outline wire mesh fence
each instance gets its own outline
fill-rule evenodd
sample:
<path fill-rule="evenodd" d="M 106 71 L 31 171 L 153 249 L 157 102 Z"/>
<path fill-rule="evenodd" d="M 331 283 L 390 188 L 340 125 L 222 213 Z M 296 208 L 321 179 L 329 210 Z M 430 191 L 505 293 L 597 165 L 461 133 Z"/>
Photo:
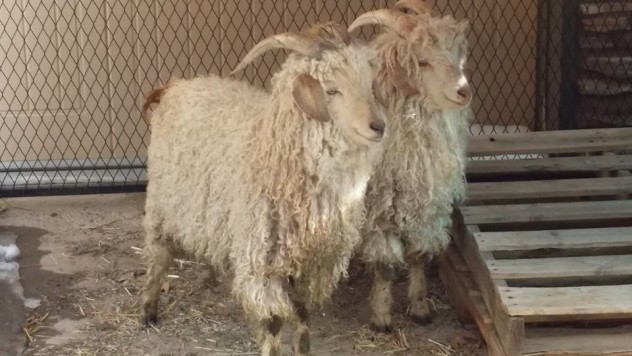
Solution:
<path fill-rule="evenodd" d="M 173 78 L 187 78 L 211 73 L 226 75 L 255 43 L 272 34 L 290 30 L 300 30 L 315 22 L 332 20 L 346 25 L 363 12 L 393 5 L 385 0 L 351 1 L 321 0 L 102 0 L 9 0 L 0 2 L 0 195 L 12 195 L 106 192 L 144 189 L 145 163 L 149 132 L 138 110 L 150 89 Z M 426 0 L 440 14 L 469 19 L 471 27 L 468 72 L 476 95 L 472 104 L 476 117 L 471 134 L 632 125 L 632 19 L 632 3 L 627 1 L 567 0 Z M 283 51 L 266 54 L 238 76 L 257 85 L 264 85 L 285 57 Z M 370 40 L 376 29 L 368 27 L 362 30 L 361 37 Z"/>

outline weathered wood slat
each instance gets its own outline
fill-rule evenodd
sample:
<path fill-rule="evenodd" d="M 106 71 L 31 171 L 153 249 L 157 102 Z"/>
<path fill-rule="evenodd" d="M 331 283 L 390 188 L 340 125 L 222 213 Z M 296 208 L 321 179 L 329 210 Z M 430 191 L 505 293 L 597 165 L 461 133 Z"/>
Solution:
<path fill-rule="evenodd" d="M 592 356 L 622 356 L 632 354 L 632 327 L 618 327 L 614 328 L 602 328 L 598 329 L 578 328 L 527 328 L 527 337 L 522 349 L 522 355 L 536 356 L 555 355 Z"/>
<path fill-rule="evenodd" d="M 467 266 L 461 255 L 454 247 L 450 247 L 441 259 L 440 264 L 440 275 L 445 285 L 453 304 L 459 313 L 462 322 L 473 320 L 477 325 L 487 344 L 490 356 L 501 356 L 506 354 L 503 350 L 501 343 L 489 313 L 482 298 L 481 294 L 474 282 Z M 467 313 L 470 315 L 461 315 L 461 313 Z M 461 271 L 462 267 L 466 271 Z"/>
<path fill-rule="evenodd" d="M 488 314 L 485 319 L 478 320 L 472 319 L 475 318 L 472 302 L 473 295 L 471 280 L 467 266 L 463 263 L 462 265 L 456 265 L 460 262 L 457 256 L 458 252 L 454 250 L 454 247 L 450 247 L 440 258 L 440 268 L 439 275 L 447 291 L 459 319 L 462 323 L 467 324 L 474 321 L 478 324 L 488 325 L 492 323 L 491 318 Z"/>
<path fill-rule="evenodd" d="M 618 49 L 628 49 L 632 48 L 632 32 L 628 31 L 627 31 L 622 32 L 609 33 L 605 34 L 613 41 L 614 46 Z"/>
<path fill-rule="evenodd" d="M 624 94 L 632 92 L 632 83 L 628 80 L 620 80 L 599 78 L 587 77 L 580 77 L 577 81 L 577 86 L 581 95 L 599 95 L 604 96 Z"/>
<path fill-rule="evenodd" d="M 632 30 L 632 25 L 629 20 L 629 15 L 625 13 L 608 13 L 592 17 L 583 18 L 582 21 L 583 26 L 586 31 L 599 32 L 606 33 L 604 32 L 619 31 Z"/>
<path fill-rule="evenodd" d="M 613 12 L 617 12 L 632 11 L 632 2 L 626 1 L 599 1 L 601 2 L 587 3 L 583 3 L 579 5 L 581 10 L 582 14 L 589 15 L 607 14 Z"/>
<path fill-rule="evenodd" d="M 468 191 L 471 200 L 508 199 L 512 204 L 461 207 L 462 216 L 453 228 L 452 234 L 469 272 L 452 262 L 453 275 L 447 275 L 453 283 L 461 283 L 465 285 L 452 290 L 452 294 L 460 294 L 461 304 L 474 315 L 478 314 L 477 324 L 491 345 L 502 345 L 502 354 L 523 355 L 600 354 L 632 354 L 632 328 L 625 339 L 615 332 L 589 331 L 581 339 L 565 333 L 563 329 L 540 328 L 537 322 L 572 322 L 632 320 L 632 226 L 632 200 L 595 201 L 588 201 L 528 204 L 513 204 L 519 199 L 617 195 L 632 192 L 632 178 L 608 177 L 614 171 L 624 174 L 632 169 L 632 155 L 614 155 L 606 153 L 598 156 L 559 157 L 525 160 L 487 161 L 471 161 L 467 169 L 467 174 L 478 174 L 477 179 L 498 174 L 554 172 L 600 172 L 602 178 L 561 179 L 541 181 L 469 183 Z M 473 138 L 471 148 L 474 156 L 614 151 L 632 150 L 632 129 L 602 130 L 510 134 Z M 571 226 L 573 230 L 508 231 L 482 232 L 477 227 L 497 230 L 502 226 L 485 226 L 489 224 L 505 224 L 513 229 Z M 480 289 L 480 294 L 469 295 L 471 289 L 457 275 L 466 273 L 477 282 L 473 287 Z M 603 228 L 579 229 L 580 226 L 628 226 Z M 483 313 L 478 309 L 488 309 L 489 316 Z M 480 295 L 484 303 L 474 301 Z M 463 223 L 467 224 L 470 230 L 464 228 Z M 595 342 L 583 342 L 592 338 Z M 602 337 L 607 343 L 599 343 Z M 528 332 L 535 327 L 536 333 Z"/>
<path fill-rule="evenodd" d="M 627 170 L 632 169 L 632 155 L 606 155 L 600 156 L 564 157 L 555 158 L 512 160 L 491 160 L 471 161 L 467 163 L 466 172 L 469 174 L 496 174 L 542 172 L 586 172 L 608 170 Z"/>
<path fill-rule="evenodd" d="M 578 40 L 581 49 L 586 50 L 601 50 L 614 48 L 614 43 L 612 39 L 607 34 L 582 32 L 579 36 Z"/>
<path fill-rule="evenodd" d="M 579 202 L 561 203 L 522 204 L 510 205 L 465 206 L 461 208 L 464 217 L 467 224 L 486 224 L 509 223 L 544 222 L 559 222 L 592 220 L 609 219 L 630 219 L 632 222 L 632 200 L 620 200 L 616 201 Z"/>
<path fill-rule="evenodd" d="M 619 78 L 626 78 L 632 76 L 632 57 L 597 57 L 589 56 L 584 59 L 584 69 L 596 72 L 608 76 Z"/>
<path fill-rule="evenodd" d="M 520 355 L 576 355 L 580 356 L 611 355 L 629 355 L 632 351 L 632 341 L 630 337 L 632 333 L 632 326 L 593 329 L 587 328 L 553 328 L 547 327 L 543 328 L 527 326 L 524 342 L 521 349 Z M 467 277 L 460 272 L 460 268 L 452 267 L 451 272 L 462 276 L 457 280 L 452 280 L 454 289 L 453 293 L 458 293 L 457 297 L 466 296 L 464 302 L 477 324 L 488 345 L 490 355 L 505 355 L 500 345 L 500 341 L 496 333 L 485 304 L 481 299 L 476 286 L 467 287 L 472 284 L 471 274 L 467 273 Z M 456 258 L 463 264 L 463 260 L 458 251 L 448 251 L 449 258 L 442 259 L 442 273 L 448 270 L 447 266 Z"/>
<path fill-rule="evenodd" d="M 452 236 L 471 272 L 472 276 L 480 290 L 483 299 L 494 325 L 494 329 L 498 334 L 500 342 L 506 355 L 518 355 L 524 336 L 524 321 L 520 318 L 509 317 L 503 310 L 502 301 L 497 288 L 491 278 L 490 274 L 477 246 L 476 241 L 472 235 L 472 231 L 479 232 L 476 226 L 467 227 L 464 223 L 463 216 L 459 208 L 455 208 L 452 215 L 453 226 L 452 227 Z"/>
<path fill-rule="evenodd" d="M 577 127 L 582 128 L 611 127 L 632 127 L 632 114 L 616 115 L 604 115 L 596 114 L 589 112 L 580 112 L 577 118 Z"/>
<path fill-rule="evenodd" d="M 470 137 L 469 154 L 473 156 L 525 153 L 556 153 L 602 151 L 632 149 L 632 128 L 617 128 L 615 129 L 570 130 L 508 134 L 481 136 L 474 136 Z"/>
<path fill-rule="evenodd" d="M 607 115 L 629 115 L 632 111 L 632 94 L 622 94 L 624 95 L 610 96 L 583 96 L 579 104 L 579 112 L 586 112 L 594 114 Z"/>
<path fill-rule="evenodd" d="M 499 287 L 500 294 L 507 312 L 510 316 L 522 316 L 526 322 L 550 321 L 553 316 L 556 320 L 575 319 L 580 316 L 582 320 L 594 320 L 599 319 L 608 320 L 632 318 L 632 285 L 615 285 L 609 286 L 559 287 L 538 288 L 526 287 Z"/>
<path fill-rule="evenodd" d="M 580 34 L 578 39 L 581 49 L 588 53 L 584 54 L 595 54 L 609 56 L 621 55 L 621 50 L 628 50 L 632 48 L 632 32 L 628 31 L 624 31 L 622 32 L 601 33 L 593 32 L 583 32 Z"/>
<path fill-rule="evenodd" d="M 632 227 L 615 227 L 611 228 L 600 228 L 580 229 L 525 231 L 499 232 L 492 232 L 474 233 L 475 238 L 481 251 L 488 251 L 492 252 L 501 251 L 526 251 L 540 249 L 563 249 L 618 248 L 632 246 Z"/>
<path fill-rule="evenodd" d="M 611 256 L 593 256 L 550 258 L 516 259 L 499 260 L 485 261 L 491 273 L 493 279 L 519 279 L 556 278 L 575 277 L 616 276 L 632 276 L 632 255 L 613 255 Z"/>
<path fill-rule="evenodd" d="M 526 181 L 494 182 L 469 183 L 467 186 L 467 194 L 468 200 L 473 201 L 493 200 L 504 199 L 510 200 L 517 199 L 592 196 L 600 196 L 615 195 L 619 193 L 632 193 L 632 177 L 611 177 L 609 178 L 592 178 Z"/>

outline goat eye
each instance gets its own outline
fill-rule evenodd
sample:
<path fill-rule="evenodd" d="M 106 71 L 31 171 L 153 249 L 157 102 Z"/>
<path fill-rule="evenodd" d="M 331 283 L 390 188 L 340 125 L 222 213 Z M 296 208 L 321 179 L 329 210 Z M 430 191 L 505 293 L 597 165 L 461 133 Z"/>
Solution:
<path fill-rule="evenodd" d="M 330 89 L 325 92 L 329 95 L 333 95 L 340 94 L 340 91 L 336 89 Z"/>
<path fill-rule="evenodd" d="M 418 63 L 418 64 L 420 67 L 424 67 L 429 65 L 429 62 L 426 60 L 420 60 Z"/>

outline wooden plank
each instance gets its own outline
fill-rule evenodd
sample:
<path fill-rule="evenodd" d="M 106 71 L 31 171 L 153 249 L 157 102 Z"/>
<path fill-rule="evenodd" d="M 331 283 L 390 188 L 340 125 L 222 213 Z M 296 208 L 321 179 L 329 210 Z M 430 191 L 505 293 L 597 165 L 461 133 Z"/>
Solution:
<path fill-rule="evenodd" d="M 583 112 L 584 111 L 588 113 L 603 115 L 623 116 L 632 112 L 632 94 L 623 94 L 625 95 L 607 96 L 583 96 L 581 99 L 578 110 Z"/>
<path fill-rule="evenodd" d="M 632 285 L 614 285 L 608 286 L 558 287 L 537 288 L 529 287 L 500 287 L 499 292 L 506 312 L 511 316 L 520 316 L 527 322 L 549 321 L 554 320 L 559 321 L 563 320 L 632 319 Z"/>
<path fill-rule="evenodd" d="M 600 33 L 594 32 L 584 32 L 579 34 L 578 39 L 579 45 L 586 55 L 593 55 L 591 54 L 610 56 L 616 56 L 621 54 L 632 48 L 632 32 L 628 31 L 623 32 Z"/>
<path fill-rule="evenodd" d="M 456 253 L 450 249 L 445 252 L 440 260 L 439 268 L 439 275 L 443 284 L 445 287 L 450 300 L 456 312 L 458 318 L 461 323 L 466 324 L 474 322 L 478 323 L 480 322 L 474 320 L 475 316 L 472 312 L 473 307 L 471 303 L 469 292 L 466 285 L 466 281 L 462 279 L 462 275 L 468 272 L 459 272 L 456 266 L 452 263 L 450 255 Z M 483 322 L 491 323 L 491 318 L 488 318 L 488 320 Z"/>
<path fill-rule="evenodd" d="M 485 340 L 487 347 L 489 356 L 507 356 L 508 354 L 504 352 L 504 350 L 497 332 L 496 331 L 494 326 L 491 322 L 482 326 L 479 325 L 479 330 L 483 336 Z M 485 308 L 485 303 L 480 296 L 480 292 L 477 296 L 471 297 L 474 310 L 476 311 L 476 315 L 481 315 L 481 318 L 475 318 L 476 321 L 481 320 L 490 315 Z"/>
<path fill-rule="evenodd" d="M 583 27 L 586 31 L 606 33 L 607 32 L 632 30 L 632 25 L 628 19 L 629 19 L 628 13 L 607 13 L 596 16 L 584 18 L 582 20 Z"/>
<path fill-rule="evenodd" d="M 581 12 L 586 15 L 592 15 L 605 14 L 613 12 L 625 12 L 632 11 L 632 3 L 628 1 L 599 1 L 597 2 L 593 2 L 583 3 L 579 5 Z"/>
<path fill-rule="evenodd" d="M 632 327 L 628 326 L 595 329 L 581 328 L 527 328 L 527 338 L 523 347 L 522 354 L 531 356 L 551 355 L 600 356 L 615 355 L 620 356 L 632 354 Z"/>
<path fill-rule="evenodd" d="M 565 157 L 538 159 L 512 160 L 499 160 L 471 161 L 467 163 L 466 172 L 469 174 L 495 174 L 545 172 L 587 172 L 605 170 L 627 170 L 632 169 L 632 155 L 609 155 L 607 156 L 589 156 Z"/>
<path fill-rule="evenodd" d="M 501 232 L 494 232 L 474 233 L 475 238 L 481 251 L 526 251 L 540 249 L 578 249 L 601 248 L 619 248 L 632 246 L 632 227 L 618 227 L 614 228 L 601 228 L 556 230 L 523 231 Z"/>
<path fill-rule="evenodd" d="M 583 59 L 584 63 L 584 70 L 587 70 L 602 74 L 607 76 L 622 79 L 629 78 L 632 74 L 632 57 L 628 56 L 589 56 Z"/>
<path fill-rule="evenodd" d="M 611 38 L 610 34 L 594 33 L 584 32 L 578 35 L 578 39 L 579 45 L 582 50 L 596 50 L 611 49 L 615 47 L 614 42 Z"/>
<path fill-rule="evenodd" d="M 632 115 L 620 116 L 610 116 L 582 115 L 578 115 L 577 118 L 577 127 L 583 129 L 602 128 L 606 127 L 610 128 L 619 127 L 632 127 Z"/>
<path fill-rule="evenodd" d="M 550 198 L 560 197 L 601 196 L 616 195 L 620 193 L 632 193 L 632 177 L 610 177 L 605 178 L 562 179 L 556 180 L 524 181 L 502 182 L 492 182 L 470 183 L 467 186 L 467 196 L 469 201 L 475 201 L 509 199 Z"/>
<path fill-rule="evenodd" d="M 579 277 L 612 276 L 632 276 L 632 255 L 612 255 L 610 256 L 594 256 L 547 258 L 517 259 L 510 259 L 486 261 L 487 266 L 491 272 L 492 278 L 505 280 L 520 279 Z"/>
<path fill-rule="evenodd" d="M 590 221 L 606 219 L 629 219 L 632 223 L 632 200 L 618 200 L 614 201 L 579 202 L 502 205 L 472 206 L 466 206 L 461 208 L 465 221 L 468 225 L 473 224 L 523 223 L 532 222 L 557 222 Z"/>
<path fill-rule="evenodd" d="M 624 49 L 628 49 L 632 48 L 632 32 L 628 31 L 624 32 L 608 33 L 607 35 L 613 42 L 616 48 L 620 50 Z"/>
<path fill-rule="evenodd" d="M 583 111 L 578 113 L 577 118 L 577 123 L 578 127 L 583 128 L 612 127 L 632 127 L 632 114 L 628 113 L 622 114 L 599 114 Z"/>
<path fill-rule="evenodd" d="M 462 320 L 473 320 L 478 327 L 487 345 L 490 356 L 501 356 L 505 355 L 497 333 L 496 332 L 490 315 L 486 308 L 480 292 L 475 286 L 469 271 L 461 271 L 461 266 L 467 267 L 460 254 L 454 247 L 450 247 L 441 260 L 440 265 L 440 276 Z M 466 312 L 469 313 L 469 317 L 461 314 Z"/>
<path fill-rule="evenodd" d="M 492 280 L 490 273 L 478 249 L 478 247 L 472 233 L 465 224 L 461 210 L 455 206 L 453 211 L 452 220 L 452 232 L 453 239 L 467 264 L 470 269 L 473 278 L 481 293 L 482 298 L 493 322 L 495 332 L 497 333 L 505 355 L 510 356 L 518 355 L 524 338 L 524 320 L 521 318 L 511 317 L 506 314 L 498 289 Z"/>
<path fill-rule="evenodd" d="M 555 153 L 601 151 L 632 149 L 632 128 L 611 128 L 609 129 L 569 130 L 504 134 L 481 136 L 471 136 L 469 146 L 469 154 L 473 156 L 525 153 Z"/>
<path fill-rule="evenodd" d="M 627 80 L 612 79 L 592 77 L 582 77 L 577 80 L 577 86 L 580 94 L 585 95 L 617 95 L 621 94 L 632 93 L 632 84 Z"/>
<path fill-rule="evenodd" d="M 518 352 L 518 348 L 520 348 L 524 338 L 524 329 L 525 327 L 523 319 L 510 318 L 505 314 L 501 312 L 497 312 L 498 318 L 494 319 L 501 323 L 496 327 L 501 330 L 499 340 L 503 349 L 510 350 L 510 352 Z M 487 263 L 495 260 L 492 253 L 488 252 L 480 251 L 480 257 Z M 506 281 L 501 279 L 494 279 L 495 288 L 508 286 Z M 479 226 L 468 226 L 470 232 L 480 232 Z M 513 323 L 514 330 L 512 330 L 512 320 L 517 321 Z M 470 233 L 470 238 L 472 237 Z"/>

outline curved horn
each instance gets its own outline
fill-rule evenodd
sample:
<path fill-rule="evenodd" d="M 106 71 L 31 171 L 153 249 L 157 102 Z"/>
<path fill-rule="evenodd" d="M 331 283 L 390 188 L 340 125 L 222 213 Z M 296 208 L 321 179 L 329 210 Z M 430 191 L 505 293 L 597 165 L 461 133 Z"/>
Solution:
<path fill-rule="evenodd" d="M 416 21 L 412 16 L 399 11 L 388 9 L 382 9 L 378 10 L 372 11 L 363 14 L 359 17 L 350 25 L 348 30 L 350 32 L 364 25 L 374 24 L 386 26 L 396 31 L 401 37 L 408 37 L 416 25 Z"/>
<path fill-rule="evenodd" d="M 277 49 L 286 49 L 294 51 L 311 58 L 318 58 L 324 49 L 331 48 L 335 48 L 331 44 L 312 34 L 304 33 L 286 32 L 269 37 L 256 44 L 246 55 L 234 70 L 230 73 L 231 75 L 241 70 L 258 57 L 270 50 Z"/>
<path fill-rule="evenodd" d="M 311 26 L 306 32 L 320 37 L 325 40 L 331 41 L 332 40 L 341 41 L 345 45 L 349 45 L 351 42 L 351 36 L 348 31 L 343 25 L 331 21 L 323 23 L 317 23 Z"/>
<path fill-rule="evenodd" d="M 422 0 L 400 0 L 394 5 L 395 9 L 402 11 L 407 10 L 412 11 L 419 15 L 420 14 L 430 14 L 431 10 L 426 3 Z"/>

